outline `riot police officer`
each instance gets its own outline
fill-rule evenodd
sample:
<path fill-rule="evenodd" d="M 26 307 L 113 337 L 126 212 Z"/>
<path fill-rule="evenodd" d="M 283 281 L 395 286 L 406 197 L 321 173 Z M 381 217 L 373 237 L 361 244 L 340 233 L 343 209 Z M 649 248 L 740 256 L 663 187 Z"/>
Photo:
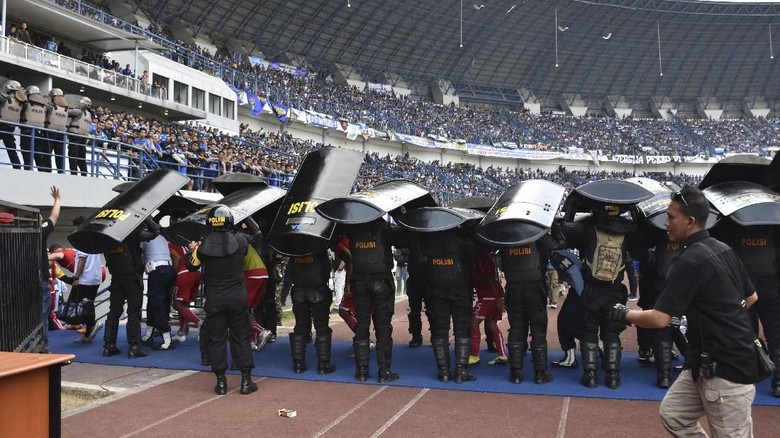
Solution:
<path fill-rule="evenodd" d="M 89 132 L 92 120 L 91 107 L 92 103 L 90 98 L 86 97 L 82 97 L 79 103 L 79 108 L 72 108 L 68 110 L 68 125 L 67 130 L 68 134 L 68 150 L 69 164 L 71 175 L 75 175 L 79 174 L 83 176 L 87 175 L 86 150 L 87 136 Z"/>
<path fill-rule="evenodd" d="M 576 248 L 584 258 L 582 269 L 584 284 L 582 300 L 586 309 L 585 326 L 582 334 L 581 345 L 584 372 L 580 382 L 585 386 L 593 389 L 597 385 L 596 374 L 599 351 L 598 341 L 600 336 L 604 346 L 604 367 L 606 371 L 605 382 L 608 388 L 615 389 L 620 386 L 620 374 L 621 344 L 619 334 L 625 329 L 625 325 L 618 321 L 609 320 L 606 315 L 615 302 L 626 304 L 628 292 L 622 282 L 624 275 L 625 255 L 627 246 L 626 235 L 635 229 L 633 222 L 620 216 L 627 211 L 626 206 L 596 202 L 591 209 L 591 216 L 579 222 L 563 221 L 560 225 L 560 230 L 567 243 L 558 246 Z"/>
<path fill-rule="evenodd" d="M 23 103 L 26 101 L 26 96 L 19 81 L 9 80 L 4 83 L 2 91 L 0 94 L 0 138 L 3 142 L 11 163 L 14 169 L 22 169 L 21 162 L 17 153 L 17 147 L 14 133 L 16 126 L 19 122 Z"/>
<path fill-rule="evenodd" d="M 399 375 L 391 371 L 392 347 L 392 326 L 391 321 L 394 310 L 394 283 L 392 274 L 393 260 L 391 246 L 406 247 L 405 236 L 399 228 L 381 218 L 364 224 L 350 226 L 344 229 L 350 241 L 349 251 L 352 257 L 352 270 L 350 278 L 350 288 L 356 304 L 357 324 L 353 343 L 356 365 L 356 380 L 365 381 L 369 376 L 369 361 L 370 347 L 369 334 L 372 306 L 375 308 L 374 327 L 376 338 L 376 353 L 378 369 L 378 383 L 385 383 L 397 380 Z"/>
<path fill-rule="evenodd" d="M 546 234 L 536 241 L 517 247 L 502 248 L 499 252 L 502 270 L 507 281 L 505 303 L 510 325 L 508 344 L 510 371 L 510 382 L 518 384 L 523 380 L 523 360 L 527 346 L 528 333 L 530 328 L 532 357 L 535 373 L 535 383 L 540 384 L 552 381 L 553 377 L 547 370 L 547 296 L 545 271 L 549 257 L 549 251 L 555 247 L 557 243 L 550 235 Z"/>
<path fill-rule="evenodd" d="M 292 286 L 291 295 L 296 323 L 293 332 L 289 334 L 294 373 L 301 373 L 306 371 L 305 352 L 307 338 L 310 334 L 312 322 L 316 331 L 315 346 L 317 353 L 317 368 L 318 374 L 328 374 L 335 371 L 335 365 L 330 361 L 331 355 L 331 341 L 332 331 L 328 325 L 330 309 L 333 298 L 333 294 L 328 285 L 330 274 L 330 263 L 327 251 L 320 251 L 309 255 L 290 257 L 287 268 Z M 348 248 L 341 243 L 331 248 L 342 257 L 348 257 Z"/>
<path fill-rule="evenodd" d="M 408 330 L 411 336 L 409 347 L 418 347 L 422 345 L 422 320 L 423 306 L 425 302 L 425 296 L 428 285 L 425 270 L 427 259 L 420 249 L 419 238 L 417 234 L 413 234 L 409 236 L 409 248 L 408 277 L 406 281 L 406 292 L 408 299 L 409 308 L 407 317 L 409 326 Z"/>
<path fill-rule="evenodd" d="M 456 228 L 448 230 L 421 234 L 420 239 L 421 250 L 428 260 L 425 271 L 429 287 L 426 296 L 426 304 L 430 310 L 431 341 L 438 372 L 438 380 L 445 382 L 452 377 L 457 384 L 477 379 L 468 372 L 468 361 L 470 353 L 470 322 L 473 292 L 472 281 L 472 260 L 479 252 L 477 245 L 468 237 L 466 228 Z M 450 369 L 449 334 L 451 320 L 455 339 L 455 370 L 452 374 Z"/>
<path fill-rule="evenodd" d="M 26 167 L 33 170 L 33 161 L 40 171 L 51 171 L 51 160 L 45 151 L 47 144 L 43 138 L 42 131 L 34 128 L 43 128 L 45 123 L 46 101 L 40 94 L 40 88 L 34 85 L 26 87 L 27 100 L 22 106 L 22 110 L 20 116 L 20 123 L 33 126 L 31 127 L 20 127 L 24 163 Z"/>
<path fill-rule="evenodd" d="M 65 164 L 64 160 L 65 154 L 65 137 L 64 133 L 68 126 L 68 106 L 62 90 L 58 88 L 52 88 L 49 93 L 50 101 L 47 103 L 44 127 L 49 130 L 46 133 L 48 147 L 45 150 L 45 155 L 50 155 L 54 157 L 56 167 L 59 173 L 64 173 L 65 169 Z M 49 157 L 45 162 L 50 164 L 51 159 Z"/>
<path fill-rule="evenodd" d="M 212 370 L 218 379 L 214 391 L 219 395 L 225 395 L 227 391 L 227 383 L 225 375 L 227 368 L 227 342 L 229 334 L 234 364 L 241 370 L 241 394 L 247 394 L 257 391 L 257 386 L 251 379 L 251 371 L 254 365 L 250 344 L 251 329 L 249 320 L 246 289 L 244 283 L 243 260 L 247 250 L 248 243 L 245 236 L 233 232 L 233 215 L 228 206 L 217 204 L 207 213 L 207 224 L 209 232 L 200 244 L 190 243 L 192 251 L 188 258 L 188 267 L 194 270 L 202 265 L 205 298 L 208 344 L 208 353 Z"/>

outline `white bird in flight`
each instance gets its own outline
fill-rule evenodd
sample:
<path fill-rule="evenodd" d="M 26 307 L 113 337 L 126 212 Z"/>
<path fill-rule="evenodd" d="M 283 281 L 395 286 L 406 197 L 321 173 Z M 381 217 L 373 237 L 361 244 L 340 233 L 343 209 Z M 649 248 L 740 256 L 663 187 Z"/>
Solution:
<path fill-rule="evenodd" d="M 601 37 L 605 40 L 609 40 L 612 36 L 612 33 L 611 32 L 606 35 Z"/>
<path fill-rule="evenodd" d="M 475 10 L 479 10 L 485 7 L 485 5 L 483 4 L 478 4 L 480 5 L 474 4 L 473 3 L 473 7 Z"/>
<path fill-rule="evenodd" d="M 568 25 L 567 27 L 558 26 L 558 30 L 561 32 L 564 32 L 568 30 L 569 29 Z"/>

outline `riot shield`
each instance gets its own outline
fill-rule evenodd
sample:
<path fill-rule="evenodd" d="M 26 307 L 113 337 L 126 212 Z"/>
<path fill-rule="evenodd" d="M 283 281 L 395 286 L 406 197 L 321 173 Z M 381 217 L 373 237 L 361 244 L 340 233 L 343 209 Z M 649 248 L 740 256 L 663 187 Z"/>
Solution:
<path fill-rule="evenodd" d="M 667 212 L 673 190 L 667 183 L 661 183 L 652 179 L 643 177 L 633 177 L 625 180 L 638 184 L 654 193 L 653 197 L 637 204 L 637 210 L 640 216 L 653 226 L 661 230 L 665 230 L 666 211 Z M 706 230 L 712 227 L 721 219 L 720 213 L 716 210 L 711 208 L 707 223 L 705 225 Z M 675 191 L 679 190 L 679 186 L 673 185 L 677 187 Z"/>
<path fill-rule="evenodd" d="M 268 241 L 272 248 L 282 254 L 290 256 L 298 256 L 324 250 L 329 246 L 336 224 L 322 216 L 315 207 L 333 198 L 347 195 L 350 191 L 363 161 L 363 153 L 351 150 L 327 147 L 307 154 L 282 204 L 269 232 Z"/>
<path fill-rule="evenodd" d="M 163 204 L 170 197 L 189 182 L 189 178 L 175 171 L 166 169 L 160 169 L 151 173 L 114 198 L 90 217 L 74 232 L 69 235 L 68 239 L 74 247 L 87 253 L 101 253 L 109 250 L 117 246 L 134 230 Z"/>
<path fill-rule="evenodd" d="M 185 245 L 191 241 L 201 241 L 207 233 L 206 217 L 211 208 L 217 203 L 229 207 L 233 213 L 234 223 L 238 224 L 251 216 L 260 223 L 256 218 L 265 218 L 265 222 L 269 223 L 276 214 L 282 199 L 286 194 L 285 190 L 263 184 L 244 188 L 236 191 L 214 203 L 201 208 L 164 229 L 163 233 L 168 240 L 181 245 Z"/>
<path fill-rule="evenodd" d="M 491 246 L 519 246 L 533 241 L 545 234 L 552 224 L 564 195 L 565 187 L 546 180 L 528 180 L 515 185 L 505 190 L 475 230 L 476 236 Z"/>
<path fill-rule="evenodd" d="M 745 226 L 758 225 L 780 225 L 780 194 L 775 192 L 760 184 L 743 181 L 730 181 L 713 185 L 703 190 L 704 195 L 708 200 L 723 216 L 727 216 L 739 225 Z"/>
<path fill-rule="evenodd" d="M 566 220 L 571 220 L 576 213 L 590 211 L 593 206 L 600 204 L 609 204 L 621 206 L 631 206 L 647 200 L 653 197 L 653 192 L 631 181 L 611 179 L 606 179 L 586 183 L 576 188 L 567 198 L 564 205 Z"/>
<path fill-rule="evenodd" d="M 764 184 L 771 189 L 776 191 L 780 191 L 780 150 L 775 155 L 769 166 L 769 169 L 766 171 L 764 179 Z"/>
<path fill-rule="evenodd" d="M 448 230 L 470 222 L 475 224 L 485 216 L 485 213 L 473 209 L 445 207 L 422 207 L 410 211 L 398 218 L 398 223 L 402 226 L 412 231 L 419 232 L 432 232 Z"/>
<path fill-rule="evenodd" d="M 223 196 L 227 196 L 236 191 L 249 187 L 268 186 L 268 184 L 260 177 L 254 175 L 243 173 L 228 173 L 213 179 L 212 184 Z"/>
<path fill-rule="evenodd" d="M 491 209 L 497 199 L 489 197 L 475 196 L 477 197 L 469 197 L 461 198 L 451 202 L 448 207 L 457 208 L 464 208 L 476 210 L 481 211 L 487 213 Z"/>
<path fill-rule="evenodd" d="M 370 189 L 327 201 L 317 206 L 316 210 L 323 216 L 337 223 L 346 224 L 358 224 L 367 223 L 382 217 L 388 213 L 400 213 L 399 216 L 408 211 L 422 207 L 432 207 L 437 205 L 435 200 L 427 189 L 409 180 L 392 180 L 380 184 Z"/>
<path fill-rule="evenodd" d="M 745 155 L 736 155 L 724 158 L 714 165 L 703 178 L 698 187 L 703 190 L 716 184 L 731 181 L 745 181 L 762 184 L 770 163 L 769 159 L 752 155 L 743 154 Z"/>

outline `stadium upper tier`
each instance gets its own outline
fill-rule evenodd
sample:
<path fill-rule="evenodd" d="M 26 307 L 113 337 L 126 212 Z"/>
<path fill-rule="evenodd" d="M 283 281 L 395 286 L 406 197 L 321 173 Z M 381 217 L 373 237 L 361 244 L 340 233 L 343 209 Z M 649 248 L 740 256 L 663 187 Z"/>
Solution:
<path fill-rule="evenodd" d="M 302 59 L 316 67 L 338 64 L 354 67 L 365 78 L 378 81 L 387 71 L 401 75 L 405 81 L 429 84 L 438 79 L 449 81 L 464 100 L 473 95 L 488 95 L 509 101 L 555 99 L 562 94 L 579 95 L 587 105 L 594 106 L 607 96 L 622 96 L 634 107 L 645 104 L 648 98 L 668 97 L 673 100 L 703 98 L 706 104 L 715 97 L 722 103 L 758 96 L 770 101 L 780 94 L 777 62 L 773 61 L 774 51 L 772 22 L 780 16 L 780 3 L 740 3 L 644 0 L 516 0 L 503 2 L 346 0 L 273 0 L 252 2 L 203 0 L 139 0 L 142 11 L 165 28 L 181 23 L 196 37 L 209 37 L 215 46 L 261 50 L 269 60 Z"/>

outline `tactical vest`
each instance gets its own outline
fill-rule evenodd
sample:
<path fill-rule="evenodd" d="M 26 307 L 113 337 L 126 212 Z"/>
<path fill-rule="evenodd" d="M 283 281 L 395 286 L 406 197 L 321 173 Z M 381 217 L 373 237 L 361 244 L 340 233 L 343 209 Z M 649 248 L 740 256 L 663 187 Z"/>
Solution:
<path fill-rule="evenodd" d="M 13 97 L 9 97 L 8 99 L 4 101 L 1 109 L 0 107 L 0 119 L 7 122 L 18 123 L 20 119 L 22 108 L 22 103 Z"/>
<path fill-rule="evenodd" d="M 390 273 L 393 266 L 391 247 L 386 240 L 385 235 L 380 226 L 375 226 L 368 228 L 363 227 L 350 235 L 350 250 L 352 258 L 352 268 L 353 274 L 377 274 Z"/>
<path fill-rule="evenodd" d="M 38 95 L 30 95 L 27 102 L 24 106 L 20 118 L 20 122 L 37 127 L 44 127 L 46 115 L 46 101 Z"/>
<path fill-rule="evenodd" d="M 776 242 L 774 242 L 772 228 L 768 226 L 743 226 L 735 228 L 733 249 L 742 262 L 749 274 L 762 277 L 775 277 L 778 275 Z"/>
<path fill-rule="evenodd" d="M 88 136 L 91 125 L 91 114 L 87 111 L 80 111 L 80 115 L 72 117 L 69 121 L 67 132 L 79 134 L 84 136 Z"/>
<path fill-rule="evenodd" d="M 664 235 L 663 241 L 659 241 L 655 248 L 654 254 L 655 270 L 655 274 L 658 279 L 663 281 L 665 279 L 673 259 L 682 252 L 683 247 L 680 243 L 670 242 Z"/>
<path fill-rule="evenodd" d="M 422 245 L 423 251 L 428 259 L 426 276 L 428 280 L 433 286 L 450 284 L 468 282 L 470 288 L 471 281 L 469 277 L 471 265 L 464 263 L 462 251 L 461 247 L 462 241 L 450 233 L 430 233 L 422 236 Z"/>
<path fill-rule="evenodd" d="M 528 282 L 541 281 L 543 274 L 541 268 L 540 257 L 535 243 L 531 243 L 520 247 L 502 248 L 500 251 L 502 269 L 505 275 L 507 282 Z"/>
<path fill-rule="evenodd" d="M 112 276 L 135 274 L 139 272 L 139 266 L 142 266 L 140 261 L 141 255 L 140 247 L 135 255 L 130 247 L 123 243 L 109 251 L 104 253 L 106 264 Z"/>
<path fill-rule="evenodd" d="M 319 286 L 326 285 L 329 279 L 330 274 L 329 263 L 327 252 L 320 252 L 306 256 L 292 257 L 288 260 L 287 268 L 289 271 L 289 280 L 292 284 L 300 286 Z"/>
<path fill-rule="evenodd" d="M 615 281 L 623 270 L 625 262 L 624 263 L 623 244 L 625 235 L 612 233 L 597 228 L 595 229 L 596 239 L 593 254 L 590 254 L 586 261 L 586 265 L 589 267 L 591 275 L 594 279 L 607 282 Z"/>
<path fill-rule="evenodd" d="M 51 103 L 48 110 L 45 121 L 45 127 L 49 129 L 60 131 L 65 131 L 68 126 L 68 111 L 67 107 L 64 107 Z"/>

